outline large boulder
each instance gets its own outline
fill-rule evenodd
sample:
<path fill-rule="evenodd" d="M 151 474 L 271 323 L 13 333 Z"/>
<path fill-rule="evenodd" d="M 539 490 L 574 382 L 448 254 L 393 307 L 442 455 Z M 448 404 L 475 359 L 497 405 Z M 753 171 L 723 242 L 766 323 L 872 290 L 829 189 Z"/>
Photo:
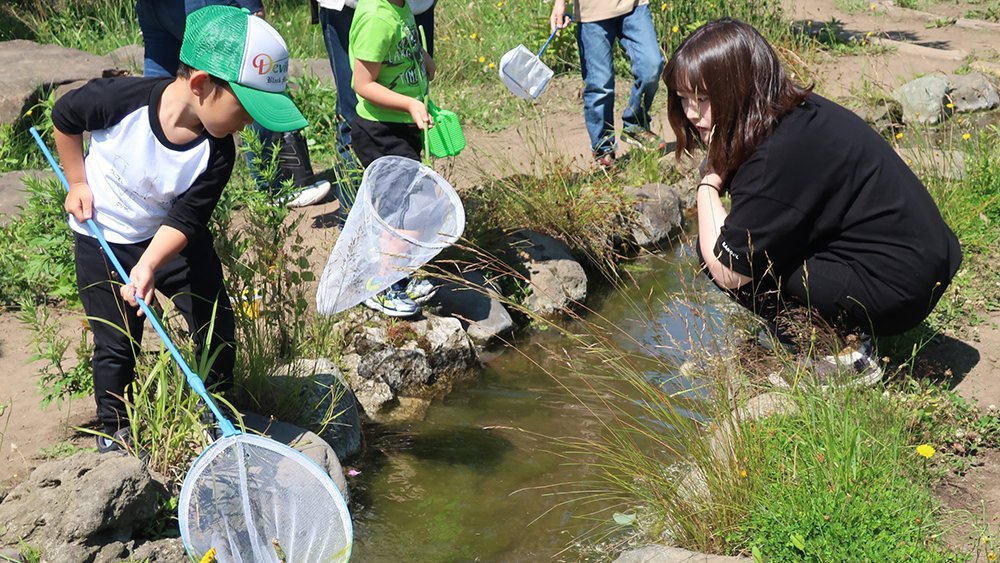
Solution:
<path fill-rule="evenodd" d="M 340 460 L 344 460 L 360 453 L 362 446 L 362 435 L 360 413 L 355 395 L 346 379 L 336 365 L 327 358 L 313 359 L 300 359 L 281 368 L 274 376 L 273 381 L 283 388 L 282 392 L 295 394 L 307 412 L 305 425 L 320 435 L 333 449 Z"/>
<path fill-rule="evenodd" d="M 681 232 L 683 221 L 680 198 L 674 189 L 667 185 L 658 183 L 654 183 L 636 187 L 626 187 L 624 193 L 635 201 L 636 218 L 631 229 L 632 242 L 641 248 L 655 249 L 670 241 Z"/>
<path fill-rule="evenodd" d="M 524 230 L 511 235 L 509 242 L 527 273 L 531 293 L 526 297 L 524 305 L 531 311 L 541 315 L 550 315 L 570 308 L 576 303 L 582 303 L 587 298 L 587 276 L 582 266 L 574 257 L 569 247 L 557 239 L 540 233 Z"/>
<path fill-rule="evenodd" d="M 486 344 L 496 338 L 513 330 L 514 322 L 510 314 L 502 303 L 499 291 L 490 283 L 481 271 L 464 271 L 457 273 L 462 281 L 452 281 L 442 284 L 433 300 L 439 314 L 460 320 L 469 337 L 478 344 Z"/>
<path fill-rule="evenodd" d="M 356 352 L 344 358 L 349 370 L 349 380 L 359 402 L 367 415 L 376 420 L 384 419 L 390 407 L 397 406 L 401 397 L 428 399 L 443 395 L 450 391 L 453 383 L 474 373 L 479 366 L 479 358 L 475 347 L 457 318 L 430 316 L 414 322 L 397 322 L 386 325 L 369 326 L 360 331 L 354 342 Z"/>
<path fill-rule="evenodd" d="M 903 118 L 906 123 L 938 123 L 945 113 L 945 107 L 948 102 L 947 97 L 949 86 L 947 78 L 941 75 L 927 75 L 914 80 L 901 86 L 891 94 L 901 104 L 903 111 Z"/>
<path fill-rule="evenodd" d="M 25 40 L 0 42 L 0 66 L 5 70 L 0 77 L 0 123 L 13 123 L 37 101 L 42 90 L 64 84 L 117 74 L 116 64 L 108 57 L 98 56 L 78 50 L 54 45 L 45 45 Z"/>
<path fill-rule="evenodd" d="M 951 92 L 949 96 L 956 112 L 961 113 L 992 109 L 1000 105 L 1000 95 L 995 84 L 979 71 L 964 75 L 951 75 L 947 76 Z"/>
<path fill-rule="evenodd" d="M 49 561 L 115 560 L 127 556 L 132 539 L 153 522 L 159 508 L 160 500 L 169 496 L 164 484 L 153 479 L 140 460 L 130 456 L 84 452 L 65 459 L 41 465 L 6 497 L 0 507 L 0 544 L 13 545 L 22 541 L 42 549 Z"/>
<path fill-rule="evenodd" d="M 0 173 L 0 226 L 5 226 L 16 216 L 20 214 L 21 209 L 27 204 L 27 194 L 24 184 L 25 178 L 29 176 L 37 178 L 48 177 L 55 177 L 51 171 L 25 170 Z"/>

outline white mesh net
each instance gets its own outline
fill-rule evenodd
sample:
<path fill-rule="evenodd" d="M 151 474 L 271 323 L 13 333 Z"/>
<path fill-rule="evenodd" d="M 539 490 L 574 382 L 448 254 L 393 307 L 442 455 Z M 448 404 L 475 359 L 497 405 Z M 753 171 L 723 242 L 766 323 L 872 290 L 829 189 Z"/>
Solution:
<path fill-rule="evenodd" d="M 517 47 L 505 53 L 501 59 L 499 67 L 499 74 L 503 82 L 515 96 L 525 99 L 535 99 L 543 93 L 553 76 L 553 71 L 539 59 L 539 57 L 530 51 L 522 44 Z"/>
<path fill-rule="evenodd" d="M 464 209 L 458 195 L 448 182 L 431 169 L 414 160 L 393 156 L 378 158 L 365 170 L 357 198 L 325 267 L 317 292 L 317 309 L 324 314 L 334 314 L 358 304 L 411 274 L 460 237 L 465 225 Z"/>
<path fill-rule="evenodd" d="M 239 562 L 270 563 L 280 562 L 347 561 L 350 557 L 353 535 L 350 517 L 342 496 L 330 477 L 304 455 L 280 443 L 254 435 L 240 434 L 217 440 L 196 460 L 184 481 L 179 500 L 179 522 L 183 540 L 190 556 L 197 560 L 214 547 L 219 563 Z"/>

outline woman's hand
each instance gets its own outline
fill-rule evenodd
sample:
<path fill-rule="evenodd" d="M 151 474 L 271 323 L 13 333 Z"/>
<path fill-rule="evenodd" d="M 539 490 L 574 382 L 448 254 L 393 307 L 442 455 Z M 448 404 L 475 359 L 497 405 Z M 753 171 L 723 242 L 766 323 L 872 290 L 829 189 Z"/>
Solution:
<path fill-rule="evenodd" d="M 550 17 L 550 31 L 554 32 L 554 31 L 562 29 L 568 26 L 570 19 L 565 10 L 565 0 L 554 0 L 552 11 Z"/>

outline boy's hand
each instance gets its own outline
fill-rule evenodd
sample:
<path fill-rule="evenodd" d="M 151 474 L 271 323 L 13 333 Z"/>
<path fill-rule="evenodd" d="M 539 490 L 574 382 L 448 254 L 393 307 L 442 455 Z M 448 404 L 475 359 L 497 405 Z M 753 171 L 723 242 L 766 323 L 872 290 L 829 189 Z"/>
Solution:
<path fill-rule="evenodd" d="M 570 21 L 570 19 L 565 10 L 565 0 L 554 0 L 552 11 L 550 17 L 550 31 L 555 31 L 567 27 Z"/>
<path fill-rule="evenodd" d="M 92 218 L 93 209 L 92 192 L 89 185 L 85 182 L 71 184 L 66 198 L 64 204 L 65 211 L 73 215 L 76 220 L 82 223 Z"/>
<path fill-rule="evenodd" d="M 423 130 L 427 129 L 433 125 L 433 120 L 428 111 L 424 103 L 416 99 L 412 99 L 408 106 L 408 111 L 412 119 L 419 129 Z"/>
<path fill-rule="evenodd" d="M 138 302 L 136 296 L 140 297 L 144 301 L 149 304 L 153 298 L 155 281 L 153 269 L 146 265 L 140 260 L 132 270 L 129 275 L 130 279 L 130 283 L 122 286 L 120 290 L 121 297 L 130 305 L 134 307 L 138 307 Z M 144 314 L 142 309 L 140 308 L 137 313 L 140 318 Z"/>

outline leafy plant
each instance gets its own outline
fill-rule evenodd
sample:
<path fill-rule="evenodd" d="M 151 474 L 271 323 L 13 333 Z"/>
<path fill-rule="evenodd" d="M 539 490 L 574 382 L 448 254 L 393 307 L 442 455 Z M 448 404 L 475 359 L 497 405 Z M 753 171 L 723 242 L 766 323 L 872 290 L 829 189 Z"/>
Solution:
<path fill-rule="evenodd" d="M 46 406 L 54 400 L 58 404 L 64 401 L 89 395 L 93 390 L 93 381 L 90 361 L 93 348 L 89 341 L 87 330 L 81 331 L 79 341 L 75 349 L 75 363 L 70 367 L 66 367 L 66 352 L 69 348 L 71 342 L 61 334 L 59 323 L 51 319 L 48 307 L 44 303 L 40 305 L 30 300 L 24 300 L 20 302 L 19 320 L 33 332 L 32 343 L 33 348 L 32 361 L 42 362 L 39 372 L 39 390 L 42 396 L 42 406 Z"/>

